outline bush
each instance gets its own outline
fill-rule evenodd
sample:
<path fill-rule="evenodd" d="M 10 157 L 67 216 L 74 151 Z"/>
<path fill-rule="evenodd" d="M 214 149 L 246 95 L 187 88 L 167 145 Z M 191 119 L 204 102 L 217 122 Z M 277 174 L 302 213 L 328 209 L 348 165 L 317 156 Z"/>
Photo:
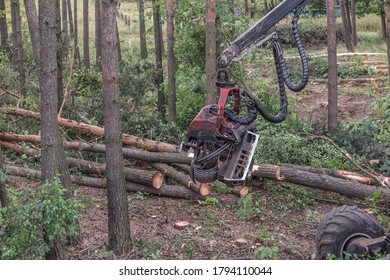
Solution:
<path fill-rule="evenodd" d="M 65 199 L 65 190 L 61 185 L 58 179 L 49 184 L 44 184 L 34 191 L 24 188 L 18 191 L 10 192 L 10 206 L 0 209 L 0 259 L 42 259 L 52 246 L 55 240 L 60 240 L 64 243 L 68 237 L 76 236 L 78 233 L 78 227 L 76 223 L 78 216 L 77 211 L 79 208 L 77 203 L 73 198 Z"/>

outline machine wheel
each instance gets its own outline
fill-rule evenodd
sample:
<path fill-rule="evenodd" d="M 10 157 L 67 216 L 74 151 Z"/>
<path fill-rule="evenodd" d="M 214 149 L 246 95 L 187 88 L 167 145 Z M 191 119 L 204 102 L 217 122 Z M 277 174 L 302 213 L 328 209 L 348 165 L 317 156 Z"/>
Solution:
<path fill-rule="evenodd" d="M 318 228 L 316 238 L 317 258 L 324 259 L 328 254 L 333 255 L 340 259 L 344 258 L 345 253 L 354 253 L 347 250 L 350 243 L 358 238 L 365 238 L 372 239 L 383 236 L 385 234 L 384 229 L 378 221 L 372 216 L 356 206 L 349 206 L 345 205 L 340 207 L 335 208 L 330 212 L 325 215 Z"/>

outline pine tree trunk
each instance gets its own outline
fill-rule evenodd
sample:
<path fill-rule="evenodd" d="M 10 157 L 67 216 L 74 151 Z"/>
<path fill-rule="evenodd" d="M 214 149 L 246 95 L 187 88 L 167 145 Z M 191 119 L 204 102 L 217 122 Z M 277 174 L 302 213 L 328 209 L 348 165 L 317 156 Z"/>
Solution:
<path fill-rule="evenodd" d="M 264 10 L 265 14 L 267 14 L 269 10 L 268 3 L 268 1 L 266 0 L 264 0 Z"/>
<path fill-rule="evenodd" d="M 249 7 L 248 0 L 244 0 L 244 12 L 247 16 L 249 13 Z"/>
<path fill-rule="evenodd" d="M 381 20 L 381 28 L 382 38 L 385 42 L 387 36 L 386 35 L 386 14 L 385 12 L 381 12 L 381 16 L 380 14 Z"/>
<path fill-rule="evenodd" d="M 140 41 L 141 55 L 142 59 L 146 59 L 148 56 L 146 38 L 146 30 L 145 26 L 144 9 L 144 1 L 142 0 L 138 0 L 139 19 Z"/>
<path fill-rule="evenodd" d="M 41 177 L 42 183 L 51 182 L 55 176 L 60 173 L 59 164 L 60 159 L 57 153 L 57 145 L 59 137 L 59 127 L 57 121 L 57 104 L 58 100 L 57 89 L 57 52 L 56 7 L 57 2 L 49 0 L 41 0 L 39 3 L 39 18 L 40 28 L 41 50 L 41 57 L 44 57 L 41 63 L 40 87 L 41 93 L 41 127 L 42 141 L 41 145 L 42 149 L 41 154 Z M 63 251 L 61 242 L 57 241 L 46 255 L 46 259 L 63 259 Z"/>
<path fill-rule="evenodd" d="M 37 73 L 39 74 L 40 70 L 40 45 L 39 22 L 35 0 L 24 0 L 25 10 L 26 10 L 26 14 L 31 40 L 33 52 L 33 54 L 36 66 Z"/>
<path fill-rule="evenodd" d="M 122 60 L 122 56 L 121 47 L 120 38 L 119 31 L 118 22 L 116 25 L 116 32 L 118 44 L 117 43 L 118 57 L 118 61 L 121 62 Z"/>
<path fill-rule="evenodd" d="M 100 70 L 101 70 L 101 39 L 102 41 L 101 34 L 101 0 L 95 0 L 95 38 L 96 58 L 96 63 L 95 67 Z"/>
<path fill-rule="evenodd" d="M 357 45 L 358 40 L 357 39 L 357 34 L 356 17 L 356 5 L 355 0 L 351 0 L 350 8 L 351 12 L 351 19 L 352 37 L 352 43 L 355 48 Z"/>
<path fill-rule="evenodd" d="M 386 26 L 387 50 L 388 60 L 389 70 L 390 68 L 390 0 L 385 0 L 385 4 L 386 22 Z M 389 81 L 390 79 L 390 70 L 389 72 Z"/>
<path fill-rule="evenodd" d="M 56 25 L 57 47 L 57 84 L 58 98 L 58 102 L 60 105 L 64 97 L 63 96 L 63 49 L 64 49 L 62 32 L 61 19 L 61 4 L 60 0 L 55 0 L 56 6 Z"/>
<path fill-rule="evenodd" d="M 69 0 L 62 0 L 62 10 L 61 8 L 62 16 L 62 32 L 64 37 L 67 37 L 68 35 L 69 30 L 68 29 L 68 16 L 67 11 L 68 13 L 67 5 L 67 1 Z"/>
<path fill-rule="evenodd" d="M 332 133 L 336 130 L 338 125 L 337 108 L 337 48 L 336 25 L 334 5 L 334 0 L 327 0 L 327 25 L 328 33 L 327 31 L 328 53 L 328 131 Z"/>
<path fill-rule="evenodd" d="M 4 0 L 0 0 L 0 12 L 2 16 L 0 18 L 0 29 L 1 43 L 1 47 L 2 49 L 6 49 L 8 46 L 7 39 L 8 41 L 8 32 L 6 15 L 5 2 Z"/>
<path fill-rule="evenodd" d="M 256 4 L 255 0 L 251 0 L 250 15 L 251 18 L 255 18 L 254 17 L 256 13 Z"/>
<path fill-rule="evenodd" d="M 156 83 L 158 94 L 158 111 L 163 120 L 165 116 L 165 98 L 163 90 L 163 79 L 162 56 L 162 52 L 161 41 L 160 24 L 158 12 L 158 7 L 159 5 L 156 0 L 153 0 L 153 11 L 154 39 L 155 43 L 156 61 Z"/>
<path fill-rule="evenodd" d="M 206 62 L 206 93 L 205 100 L 206 104 L 214 104 L 215 102 L 216 84 L 215 86 L 216 64 L 216 4 L 216 0 L 206 0 L 206 58 L 205 56 Z"/>
<path fill-rule="evenodd" d="M 67 10 L 69 25 L 69 33 L 72 39 L 74 36 L 74 24 L 73 20 L 72 7 L 71 0 L 67 0 L 67 8 L 68 12 Z"/>
<path fill-rule="evenodd" d="M 20 5 L 19 0 L 11 0 L 11 16 L 12 28 L 13 50 L 13 61 L 18 71 L 19 75 L 20 89 L 20 93 L 24 96 L 26 93 L 26 87 L 25 89 L 26 81 L 26 76 L 24 64 L 23 49 L 23 45 L 21 25 Z"/>
<path fill-rule="evenodd" d="M 166 6 L 167 14 L 167 52 L 168 58 L 167 56 L 168 62 L 168 97 L 169 111 L 168 118 L 170 122 L 176 123 L 176 85 L 175 72 L 176 66 L 175 62 L 174 45 L 175 40 L 174 35 L 174 0 L 167 0 Z"/>
<path fill-rule="evenodd" d="M 75 53 L 74 51 L 75 58 L 75 62 L 80 65 L 81 65 L 80 60 L 80 53 L 78 43 L 78 15 L 77 17 L 78 9 L 78 4 L 77 6 L 78 0 L 74 0 L 74 4 L 73 8 L 74 14 L 74 47 Z"/>
<path fill-rule="evenodd" d="M 90 67 L 90 63 L 89 44 L 89 1 L 87 0 L 83 0 L 83 55 L 84 67 L 88 70 Z"/>
<path fill-rule="evenodd" d="M 354 50 L 352 43 L 352 34 L 350 22 L 349 17 L 349 12 L 345 2 L 345 0 L 340 0 L 340 8 L 343 26 L 344 35 L 345 43 L 346 47 L 349 52 L 353 52 Z"/>
<path fill-rule="evenodd" d="M 1 146 L 0 149 L 0 206 L 3 207 L 7 207 L 9 204 L 9 200 L 6 188 L 5 175 L 5 173 L 3 167 L 4 162 L 3 161 L 3 157 L 1 149 Z"/>
<path fill-rule="evenodd" d="M 128 207 L 125 186 L 125 179 L 123 161 L 121 138 L 121 124 L 120 119 L 118 75 L 119 68 L 117 47 L 116 18 L 117 1 L 113 0 L 107 0 L 102 2 L 102 60 L 104 114 L 106 150 L 107 180 L 108 218 L 109 240 L 109 248 L 117 253 L 122 253 L 128 250 L 131 246 L 130 233 L 130 227 L 128 215 Z"/>

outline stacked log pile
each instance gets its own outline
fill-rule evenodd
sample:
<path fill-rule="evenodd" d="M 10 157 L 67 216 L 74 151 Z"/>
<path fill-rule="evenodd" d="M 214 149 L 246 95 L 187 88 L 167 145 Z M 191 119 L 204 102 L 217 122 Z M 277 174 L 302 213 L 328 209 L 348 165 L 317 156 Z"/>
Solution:
<path fill-rule="evenodd" d="M 191 159 L 181 153 L 179 147 L 171 144 L 141 138 L 130 135 L 124 134 L 122 138 L 124 159 L 129 163 L 125 168 L 126 179 L 127 183 L 126 187 L 127 191 L 143 191 L 154 195 L 201 200 L 208 196 L 212 196 L 222 201 L 236 201 L 239 197 L 248 194 L 248 188 L 244 187 L 230 190 L 230 195 L 224 196 L 218 195 L 215 191 L 212 184 L 200 184 L 192 181 L 189 172 L 189 166 Z M 326 191 L 336 192 L 351 197 L 364 199 L 376 192 L 380 192 L 384 201 L 390 202 L 390 179 L 381 175 L 377 181 L 352 172 L 283 164 L 278 166 L 262 164 L 254 166 L 252 173 L 252 181 L 261 178 L 285 181 Z M 106 169 L 104 164 L 85 160 L 81 158 L 68 157 L 67 160 L 70 167 L 75 168 L 85 174 L 83 177 L 73 176 L 72 179 L 75 184 L 99 188 L 105 188 L 105 179 L 103 179 Z M 0 146 L 17 154 L 22 154 L 32 157 L 40 157 L 39 145 L 41 140 L 39 135 L 19 135 L 5 132 L 0 134 Z M 58 118 L 59 125 L 65 128 L 100 137 L 104 136 L 104 128 L 62 118 Z M 87 151 L 93 153 L 105 154 L 105 144 L 90 143 L 79 141 L 63 142 L 66 149 L 74 151 Z M 17 176 L 40 177 L 40 171 L 5 164 L 5 169 L 9 174 Z M 39 120 L 41 114 L 18 108 L 0 108 L 0 112 L 22 117 L 27 117 Z M 20 142 L 29 144 L 20 146 Z M 380 184 L 374 187 L 373 184 Z"/>

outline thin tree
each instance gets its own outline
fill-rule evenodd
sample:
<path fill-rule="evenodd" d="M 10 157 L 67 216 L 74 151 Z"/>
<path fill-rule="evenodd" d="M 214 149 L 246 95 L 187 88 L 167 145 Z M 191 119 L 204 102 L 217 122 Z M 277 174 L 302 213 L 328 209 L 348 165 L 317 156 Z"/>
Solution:
<path fill-rule="evenodd" d="M 8 44 L 7 45 L 8 37 L 8 32 L 6 14 L 5 0 L 0 0 L 0 29 L 1 43 L 1 47 L 2 49 L 6 49 Z"/>
<path fill-rule="evenodd" d="M 90 63 L 89 44 L 89 1 L 87 0 L 83 0 L 83 55 L 84 67 L 87 69 L 91 68 L 90 67 Z"/>
<path fill-rule="evenodd" d="M 122 56 L 121 47 L 120 40 L 119 29 L 118 24 L 117 22 L 116 28 L 116 32 L 118 44 L 117 43 L 118 57 L 118 61 L 121 62 L 122 60 Z"/>
<path fill-rule="evenodd" d="M 39 21 L 41 45 L 40 50 L 40 56 L 46 58 L 41 60 L 41 75 L 39 75 L 41 98 L 41 177 L 42 183 L 50 183 L 59 174 L 63 186 L 68 189 L 68 194 L 71 194 L 71 185 L 67 183 L 70 181 L 69 171 L 66 162 L 65 155 L 60 136 L 60 132 L 57 120 L 57 107 L 58 101 L 57 86 L 57 32 L 56 1 L 48 0 L 39 0 Z M 63 245 L 60 241 L 56 240 L 54 245 L 46 255 L 46 259 L 63 259 Z"/>
<path fill-rule="evenodd" d="M 249 5 L 248 0 L 244 0 L 244 12 L 246 15 L 249 14 Z"/>
<path fill-rule="evenodd" d="M 153 6 L 153 24 L 155 48 L 156 58 L 156 83 L 158 94 L 158 112 L 163 119 L 165 116 L 165 98 L 163 88 L 163 75 L 162 58 L 161 35 L 162 37 L 160 26 L 160 22 L 158 12 L 158 4 L 157 0 L 153 0 L 152 4 Z"/>
<path fill-rule="evenodd" d="M 61 4 L 60 0 L 55 0 L 56 8 L 56 26 L 57 48 L 57 86 L 58 98 L 58 102 L 61 103 L 63 99 L 63 63 L 64 45 L 62 44 L 64 41 L 64 37 L 62 36 L 61 15 Z"/>
<path fill-rule="evenodd" d="M 40 70 L 39 68 L 40 64 L 40 42 L 39 25 L 39 21 L 38 17 L 36 4 L 35 0 L 24 0 L 24 3 L 27 19 L 32 46 L 33 54 L 36 66 L 36 69 L 39 76 Z"/>
<path fill-rule="evenodd" d="M 390 70 L 390 0 L 385 0 L 384 3 L 385 3 L 385 7 L 386 21 L 387 22 L 386 27 L 386 33 L 387 51 L 388 60 L 389 70 Z M 389 81 L 390 79 L 390 71 L 389 72 Z"/>
<path fill-rule="evenodd" d="M 1 146 L 0 149 L 0 206 L 3 207 L 7 207 L 9 204 L 9 200 L 6 188 L 5 175 L 5 173 L 3 169 L 3 157 L 1 149 Z"/>
<path fill-rule="evenodd" d="M 12 30 L 13 52 L 13 61 L 18 71 L 19 75 L 20 89 L 20 93 L 25 96 L 26 91 L 25 87 L 26 83 L 26 75 L 24 63 L 23 44 L 22 35 L 21 22 L 20 9 L 20 5 L 19 0 L 11 0 L 11 16 Z"/>
<path fill-rule="evenodd" d="M 352 42 L 352 33 L 350 21 L 349 12 L 348 8 L 345 2 L 345 0 L 340 0 L 340 8 L 342 20 L 344 35 L 345 39 L 345 43 L 346 47 L 349 52 L 353 52 L 354 50 Z"/>
<path fill-rule="evenodd" d="M 64 36 L 68 36 L 68 16 L 67 11 L 68 13 L 67 5 L 67 1 L 69 0 L 62 0 L 62 10 L 61 8 L 62 14 L 62 32 Z"/>
<path fill-rule="evenodd" d="M 337 108 L 337 47 L 336 28 L 336 24 L 334 4 L 334 0 L 326 0 L 327 14 L 327 25 L 328 59 L 328 130 L 331 134 L 336 130 L 338 125 Z"/>
<path fill-rule="evenodd" d="M 175 42 L 174 33 L 174 0 L 167 0 L 166 4 L 167 20 L 167 49 L 168 71 L 168 107 L 169 109 L 168 118 L 170 122 L 176 123 L 176 85 L 175 72 L 176 66 L 175 61 L 174 46 Z"/>
<path fill-rule="evenodd" d="M 121 127 L 119 88 L 118 82 L 119 68 L 117 46 L 117 38 L 116 31 L 117 27 L 116 18 L 117 0 L 106 0 L 102 2 L 102 46 L 103 90 L 105 134 L 106 147 L 107 179 L 108 220 L 109 240 L 109 248 L 117 253 L 121 253 L 130 249 L 130 225 L 128 215 L 128 207 L 125 184 L 121 138 Z"/>
<path fill-rule="evenodd" d="M 102 45 L 101 36 L 101 0 L 95 0 L 95 38 L 96 58 L 96 66 L 95 64 L 96 69 L 102 70 L 101 69 L 101 50 L 102 48 L 101 43 Z"/>
<path fill-rule="evenodd" d="M 74 25 L 73 20 L 72 7 L 71 0 L 67 0 L 67 8 L 68 12 L 67 10 L 69 25 L 69 33 L 72 38 L 73 38 L 74 34 Z"/>
<path fill-rule="evenodd" d="M 355 48 L 357 45 L 357 34 L 356 17 L 356 5 L 355 0 L 351 0 L 350 7 L 351 15 L 351 19 L 352 37 L 352 43 Z"/>
<path fill-rule="evenodd" d="M 255 16 L 256 8 L 256 4 L 255 0 L 251 0 L 250 15 L 251 19 L 252 18 Z"/>
<path fill-rule="evenodd" d="M 144 1 L 142 0 L 138 0 L 138 4 L 139 18 L 139 27 L 140 39 L 140 43 L 141 55 L 142 59 L 146 59 L 148 56 L 146 38 L 146 29 L 145 25 L 144 6 Z"/>
<path fill-rule="evenodd" d="M 80 65 L 81 65 L 80 59 L 80 55 L 78 43 L 78 14 L 77 16 L 78 10 L 78 4 L 77 6 L 78 0 L 74 0 L 74 4 L 73 8 L 74 14 L 74 46 L 73 46 L 75 51 L 74 53 L 75 57 L 75 61 Z"/>
<path fill-rule="evenodd" d="M 265 14 L 267 14 L 269 10 L 268 3 L 268 1 L 266 0 L 263 1 L 264 5 L 264 10 Z"/>
<path fill-rule="evenodd" d="M 216 0 L 206 0 L 206 55 L 205 59 L 206 65 L 206 93 L 205 100 L 206 104 L 214 104 L 215 102 L 216 84 L 215 86 L 216 64 Z"/>

